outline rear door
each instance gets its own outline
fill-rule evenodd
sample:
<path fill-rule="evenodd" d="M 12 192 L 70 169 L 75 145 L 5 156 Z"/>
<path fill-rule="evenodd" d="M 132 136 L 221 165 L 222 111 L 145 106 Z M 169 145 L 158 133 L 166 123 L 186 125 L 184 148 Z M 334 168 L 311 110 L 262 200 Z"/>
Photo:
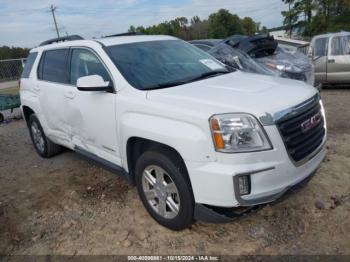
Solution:
<path fill-rule="evenodd" d="M 44 51 L 42 55 L 38 69 L 38 80 L 34 88 L 38 95 L 40 103 L 40 120 L 47 128 L 47 134 L 54 142 L 69 146 L 70 142 L 69 132 L 70 134 L 69 126 L 67 122 L 67 113 L 65 105 L 65 93 L 71 88 L 68 84 L 68 78 L 67 65 L 69 50 L 68 48 L 64 48 L 60 49 L 56 49 Z"/>
<path fill-rule="evenodd" d="M 317 38 L 314 40 L 312 53 L 312 57 L 315 69 L 315 81 L 318 83 L 322 83 L 327 81 L 327 59 L 328 41 L 329 37 L 320 37 L 322 38 Z"/>
<path fill-rule="evenodd" d="M 338 36 L 331 37 L 330 41 L 330 45 L 328 57 L 327 74 L 327 78 L 328 82 L 335 83 L 350 83 L 350 35 L 344 35 Z"/>

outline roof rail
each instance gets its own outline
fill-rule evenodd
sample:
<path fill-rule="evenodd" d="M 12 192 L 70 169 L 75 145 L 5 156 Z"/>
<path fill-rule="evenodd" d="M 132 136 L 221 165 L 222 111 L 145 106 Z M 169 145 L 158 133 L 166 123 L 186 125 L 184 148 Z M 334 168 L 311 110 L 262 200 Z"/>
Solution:
<path fill-rule="evenodd" d="M 138 32 L 126 32 L 128 33 L 124 33 L 109 35 L 104 37 L 111 37 L 126 36 L 132 36 L 141 35 L 145 35 L 144 33 Z"/>
<path fill-rule="evenodd" d="M 39 46 L 49 45 L 49 44 L 61 42 L 67 41 L 80 40 L 84 40 L 84 38 L 78 35 L 72 35 L 63 37 L 55 38 L 42 42 Z"/>

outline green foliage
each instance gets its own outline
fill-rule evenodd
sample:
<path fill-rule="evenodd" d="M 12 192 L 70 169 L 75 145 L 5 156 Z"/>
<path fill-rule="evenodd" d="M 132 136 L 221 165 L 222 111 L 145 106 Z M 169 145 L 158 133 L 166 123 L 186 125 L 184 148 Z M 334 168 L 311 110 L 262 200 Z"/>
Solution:
<path fill-rule="evenodd" d="M 28 56 L 30 49 L 25 48 L 13 47 L 4 46 L 0 47 L 0 60 L 6 59 L 10 59 L 25 58 Z"/>
<path fill-rule="evenodd" d="M 255 22 L 252 18 L 248 17 L 241 19 L 236 14 L 232 14 L 227 10 L 222 9 L 210 15 L 208 19 L 201 20 L 198 16 L 195 16 L 189 20 L 183 16 L 170 21 L 166 21 L 156 25 L 145 28 L 141 26 L 137 27 L 131 25 L 128 32 L 141 32 L 147 34 L 153 34 L 172 35 L 186 40 L 210 38 L 225 38 L 234 34 L 241 34 L 252 35 L 260 31 L 260 23 Z"/>
<path fill-rule="evenodd" d="M 257 23 L 255 23 L 253 19 L 249 17 L 246 17 L 241 20 L 241 23 L 244 35 L 254 35 L 255 33 L 258 29 L 257 27 Z"/>
<path fill-rule="evenodd" d="M 290 6 L 289 11 L 283 11 L 282 14 L 284 17 L 284 24 L 287 28 L 296 29 L 302 33 L 302 35 L 310 37 L 314 35 L 330 32 L 334 32 L 342 30 L 350 31 L 350 0 L 281 0 Z"/>
<path fill-rule="evenodd" d="M 242 34 L 243 30 L 242 25 L 240 19 L 237 15 L 232 15 L 228 10 L 222 9 L 215 13 L 210 15 L 209 18 L 209 25 L 208 32 L 209 38 L 225 38 L 234 34 Z"/>

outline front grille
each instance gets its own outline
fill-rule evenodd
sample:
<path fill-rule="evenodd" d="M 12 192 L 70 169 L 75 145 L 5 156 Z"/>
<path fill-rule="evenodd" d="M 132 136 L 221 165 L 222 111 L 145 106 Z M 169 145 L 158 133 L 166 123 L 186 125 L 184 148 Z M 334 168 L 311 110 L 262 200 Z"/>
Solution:
<path fill-rule="evenodd" d="M 301 111 L 289 117 L 285 117 L 277 122 L 277 126 L 285 145 L 289 155 L 295 162 L 299 162 L 315 151 L 321 144 L 324 138 L 326 132 L 324 126 L 324 120 L 321 111 L 321 107 L 317 99 L 310 104 L 300 109 Z M 315 116 L 315 115 L 319 114 L 321 119 L 317 124 L 308 129 L 302 128 L 305 126 L 305 122 L 307 122 Z"/>

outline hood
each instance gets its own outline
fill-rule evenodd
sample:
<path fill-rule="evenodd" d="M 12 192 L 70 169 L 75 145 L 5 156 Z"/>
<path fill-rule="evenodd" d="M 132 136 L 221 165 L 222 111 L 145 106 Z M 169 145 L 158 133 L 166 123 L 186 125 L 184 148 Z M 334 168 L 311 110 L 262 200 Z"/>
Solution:
<path fill-rule="evenodd" d="M 173 107 L 179 110 L 194 111 L 198 114 L 202 114 L 204 118 L 208 119 L 211 115 L 223 113 L 232 113 L 236 112 L 249 113 L 259 118 L 267 115 L 271 115 L 299 104 L 305 101 L 313 96 L 317 93 L 316 89 L 300 81 L 236 71 L 232 73 L 187 84 L 169 88 L 148 91 L 147 96 L 148 100 L 167 105 L 169 108 Z"/>

